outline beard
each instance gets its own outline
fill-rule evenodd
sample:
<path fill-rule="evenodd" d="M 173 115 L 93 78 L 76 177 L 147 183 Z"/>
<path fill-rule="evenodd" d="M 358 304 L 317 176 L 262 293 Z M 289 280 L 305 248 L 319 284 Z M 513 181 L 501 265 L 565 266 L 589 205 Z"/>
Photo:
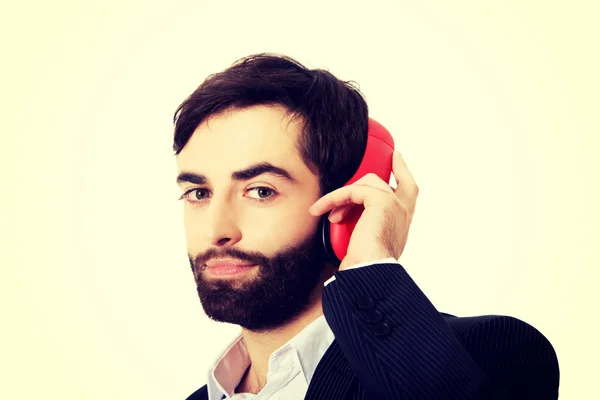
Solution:
<path fill-rule="evenodd" d="M 309 306 L 318 284 L 321 282 L 325 264 L 319 236 L 316 234 L 296 246 L 286 246 L 272 257 L 267 257 L 257 252 L 248 252 L 231 247 L 212 248 L 194 257 L 188 255 L 196 283 L 202 307 L 209 318 L 215 321 L 238 325 L 248 330 L 258 332 L 267 331 L 291 321 Z M 256 265 L 257 273 L 251 278 L 242 280 L 230 279 L 206 278 L 205 270 L 207 261 L 214 258 L 233 258 Z"/>

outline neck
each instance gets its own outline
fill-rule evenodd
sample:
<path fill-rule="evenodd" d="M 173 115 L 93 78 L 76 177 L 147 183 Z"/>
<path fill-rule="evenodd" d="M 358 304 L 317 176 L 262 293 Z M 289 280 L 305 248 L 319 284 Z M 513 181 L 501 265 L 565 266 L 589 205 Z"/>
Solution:
<path fill-rule="evenodd" d="M 260 332 L 255 332 L 242 329 L 242 333 L 248 352 L 251 363 L 235 392 L 245 392 L 257 394 L 266 384 L 269 360 L 272 353 L 281 347 L 303 330 L 307 326 L 319 317 L 323 315 L 322 302 L 322 288 L 325 280 L 323 280 L 312 295 L 309 305 L 304 311 L 291 321 L 272 330 Z"/>

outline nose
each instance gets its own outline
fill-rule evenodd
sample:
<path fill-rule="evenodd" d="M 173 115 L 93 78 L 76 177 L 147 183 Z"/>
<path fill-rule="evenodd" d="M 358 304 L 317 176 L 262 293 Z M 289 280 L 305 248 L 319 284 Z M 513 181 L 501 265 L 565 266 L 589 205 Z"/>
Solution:
<path fill-rule="evenodd" d="M 203 232 L 206 242 L 213 246 L 233 245 L 241 240 L 241 232 L 236 222 L 236 214 L 234 208 L 225 202 L 217 199 L 215 195 L 208 206 Z"/>

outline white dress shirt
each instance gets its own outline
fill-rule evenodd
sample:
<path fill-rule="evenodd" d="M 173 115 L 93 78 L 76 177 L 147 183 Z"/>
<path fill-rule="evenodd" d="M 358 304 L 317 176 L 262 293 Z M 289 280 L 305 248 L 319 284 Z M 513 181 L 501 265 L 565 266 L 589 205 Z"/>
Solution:
<path fill-rule="evenodd" d="M 211 369 L 209 374 L 207 386 L 209 400 L 221 400 L 224 394 L 226 399 L 235 400 L 284 400 L 303 399 L 318 364 L 324 354 L 334 340 L 334 336 L 325 319 L 322 315 L 307 326 L 294 337 L 281 347 L 272 353 L 269 360 L 266 384 L 258 394 L 234 392 L 251 363 L 244 339 L 241 334 L 230 344 Z M 348 267 L 344 270 L 362 267 L 369 265 L 385 263 L 399 263 L 394 257 L 386 259 L 360 264 Z M 325 282 L 325 286 L 335 280 L 335 275 Z"/>

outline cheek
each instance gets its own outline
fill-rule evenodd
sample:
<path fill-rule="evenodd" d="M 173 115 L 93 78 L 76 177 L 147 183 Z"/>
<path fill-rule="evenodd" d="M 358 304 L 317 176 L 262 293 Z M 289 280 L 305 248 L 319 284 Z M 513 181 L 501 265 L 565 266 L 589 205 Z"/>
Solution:
<path fill-rule="evenodd" d="M 298 211 L 298 208 L 294 208 L 275 212 L 272 210 L 266 215 L 261 213 L 254 215 L 246 215 L 243 223 L 241 227 L 242 231 L 242 240 L 241 247 L 245 247 L 249 246 L 265 253 L 269 254 L 286 245 L 292 245 L 300 243 L 310 236 L 314 234 L 318 226 L 319 219 L 309 214 L 308 211 Z"/>
<path fill-rule="evenodd" d="M 206 250 L 206 245 L 203 241 L 203 237 L 201 229 L 202 227 L 202 221 L 199 214 L 189 210 L 185 210 L 183 214 L 184 231 L 188 252 L 195 254 L 202 251 Z"/>

